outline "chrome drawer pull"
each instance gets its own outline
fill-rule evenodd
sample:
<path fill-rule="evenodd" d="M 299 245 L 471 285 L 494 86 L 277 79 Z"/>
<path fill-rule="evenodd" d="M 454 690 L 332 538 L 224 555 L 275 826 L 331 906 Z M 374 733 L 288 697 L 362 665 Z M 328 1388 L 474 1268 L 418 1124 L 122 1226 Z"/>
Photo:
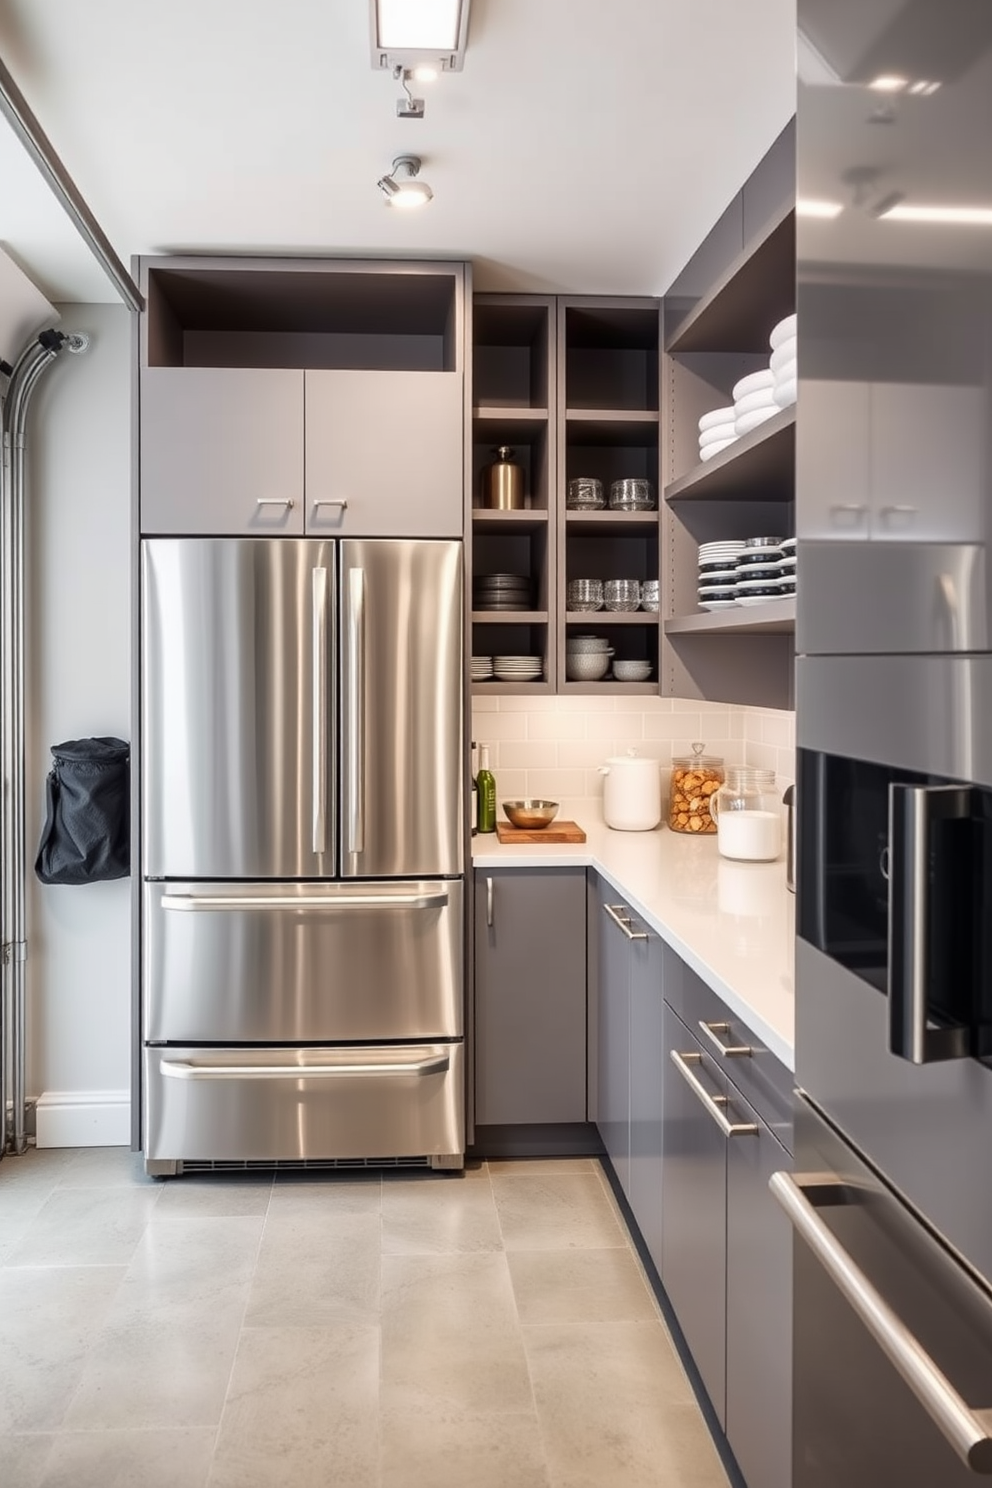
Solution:
<path fill-rule="evenodd" d="M 628 940 L 649 940 L 649 935 L 644 932 L 632 931 L 630 919 L 626 915 L 623 905 L 614 905 L 603 904 L 603 909 L 608 916 L 621 930 Z"/>
<path fill-rule="evenodd" d="M 348 503 L 347 499 L 318 499 L 313 502 L 314 509 L 316 510 L 322 507 L 332 507 L 340 509 L 343 513 L 348 507 Z"/>
<path fill-rule="evenodd" d="M 257 498 L 256 504 L 258 507 L 273 506 L 280 506 L 284 508 L 288 511 L 294 507 L 294 501 L 290 498 Z"/>
<path fill-rule="evenodd" d="M 710 1023 L 699 1019 L 699 1028 L 713 1044 L 722 1056 L 728 1058 L 753 1056 L 753 1050 L 751 1045 L 724 1043 L 719 1035 L 730 1035 L 731 1031 L 730 1023 L 723 1021 Z"/>
<path fill-rule="evenodd" d="M 726 1096 L 713 1096 L 705 1088 L 689 1066 L 701 1063 L 702 1055 L 696 1052 L 681 1053 L 674 1049 L 670 1051 L 670 1058 L 725 1136 L 729 1138 L 747 1135 L 758 1136 L 760 1127 L 755 1123 L 737 1123 L 730 1121 L 725 1113 L 731 1104 Z"/>
<path fill-rule="evenodd" d="M 160 901 L 162 910 L 184 912 L 265 910 L 270 909 L 314 909 L 338 911 L 371 908 L 432 908 L 445 906 L 449 903 L 446 889 L 435 892 L 412 894 L 344 896 L 300 896 L 204 895 L 163 893 Z"/>
<path fill-rule="evenodd" d="M 977 1474 L 992 1475 L 992 1410 L 970 1408 L 897 1314 L 888 1305 L 816 1211 L 803 1189 L 805 1185 L 823 1190 L 822 1174 L 791 1175 L 780 1171 L 773 1174 L 768 1187 L 808 1247 L 964 1464 Z"/>
<path fill-rule="evenodd" d="M 421 1076 L 449 1071 L 451 1057 L 446 1053 L 414 1061 L 403 1061 L 386 1064 L 368 1063 L 313 1065 L 244 1065 L 222 1064 L 216 1065 L 198 1064 L 191 1061 L 161 1059 L 160 1064 L 161 1075 L 186 1080 L 249 1079 L 321 1079 L 358 1076 Z"/>

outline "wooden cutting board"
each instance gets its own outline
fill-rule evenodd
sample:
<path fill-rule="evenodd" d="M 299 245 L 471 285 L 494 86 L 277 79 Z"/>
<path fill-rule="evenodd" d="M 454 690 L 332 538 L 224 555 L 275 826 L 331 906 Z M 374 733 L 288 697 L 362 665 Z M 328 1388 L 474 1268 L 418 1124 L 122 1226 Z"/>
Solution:
<path fill-rule="evenodd" d="M 536 845 L 552 843 L 585 843 L 587 834 L 573 821 L 555 821 L 545 828 L 533 829 L 523 829 L 515 827 L 507 821 L 499 820 L 497 824 L 497 833 L 499 844 L 510 845 Z"/>

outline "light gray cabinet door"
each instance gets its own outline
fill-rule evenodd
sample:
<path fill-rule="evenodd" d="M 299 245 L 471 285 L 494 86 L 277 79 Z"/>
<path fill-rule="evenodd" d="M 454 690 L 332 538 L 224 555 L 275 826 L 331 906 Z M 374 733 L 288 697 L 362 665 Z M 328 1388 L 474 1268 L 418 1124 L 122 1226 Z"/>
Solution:
<path fill-rule="evenodd" d="M 477 871 L 475 877 L 475 1064 L 477 1125 L 585 1122 L 586 1113 L 585 869 Z"/>
<path fill-rule="evenodd" d="M 300 535 L 303 531 L 304 462 L 303 371 L 282 369 L 157 367 L 142 369 L 140 381 L 140 528 L 145 535 Z"/>
<path fill-rule="evenodd" d="M 463 532 L 463 381 L 461 373 L 346 370 L 323 370 L 306 372 L 306 531 L 315 535 L 461 537 Z"/>
<path fill-rule="evenodd" d="M 758 1124 L 758 1136 L 730 1140 L 727 1145 L 727 1238 L 726 1435 L 749 1488 L 791 1488 L 792 1245 L 790 1225 L 769 1191 L 768 1183 L 773 1172 L 792 1169 L 791 1157 L 731 1085 L 732 1119 Z"/>
<path fill-rule="evenodd" d="M 662 1216 L 662 1276 L 664 1285 L 717 1416 L 724 1425 L 726 1381 L 726 1139 L 698 1092 L 691 1087 L 671 1060 L 672 1051 L 681 1056 L 709 1097 L 726 1096 L 726 1084 L 721 1071 L 666 1003 L 664 1011 L 666 1062 L 663 1098 L 664 1126 Z"/>
<path fill-rule="evenodd" d="M 634 917 L 631 928 L 648 939 L 632 941 L 629 948 L 630 1060 L 630 1145 L 628 1198 L 642 1236 L 660 1273 L 662 1262 L 663 1081 L 669 1077 L 665 1069 L 663 979 L 665 958 L 672 955 L 658 936 Z"/>
<path fill-rule="evenodd" d="M 608 884 L 603 883 L 599 905 L 598 1024 L 598 1079 L 597 1124 L 607 1152 L 624 1192 L 630 1195 L 630 1051 L 629 952 L 631 943 L 609 911 L 622 917 L 628 911 Z"/>

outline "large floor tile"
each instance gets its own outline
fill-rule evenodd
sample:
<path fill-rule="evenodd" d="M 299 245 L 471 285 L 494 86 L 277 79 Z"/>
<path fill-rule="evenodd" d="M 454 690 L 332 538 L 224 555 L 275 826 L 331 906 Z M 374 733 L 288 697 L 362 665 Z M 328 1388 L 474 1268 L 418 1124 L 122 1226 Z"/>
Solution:
<path fill-rule="evenodd" d="M 331 1488 L 379 1488 L 378 1396 L 379 1380 L 378 1331 L 375 1327 L 339 1325 L 332 1328 L 246 1329 L 242 1335 L 209 1481 L 210 1488 Z"/>
<path fill-rule="evenodd" d="M 126 1147 L 79 1148 L 65 1167 L 59 1181 L 59 1187 L 147 1187 L 156 1191 L 161 1185 L 159 1181 L 145 1175 L 143 1154 L 133 1152 Z"/>
<path fill-rule="evenodd" d="M 133 1430 L 64 1432 L 57 1437 L 38 1488 L 204 1488 L 216 1437 L 214 1428 L 185 1431 L 143 1431 Z"/>
<path fill-rule="evenodd" d="M 726 1479 L 676 1355 L 659 1322 L 526 1326 L 523 1331 L 553 1488 L 600 1488 L 607 1483 L 625 1488 L 657 1488 L 657 1484 L 678 1484 L 680 1488 L 726 1488 Z"/>
<path fill-rule="evenodd" d="M 518 1312 L 522 1323 L 581 1323 L 658 1320 L 658 1310 L 631 1251 L 625 1247 L 604 1250 L 510 1251 L 507 1256 Z"/>
<path fill-rule="evenodd" d="M 502 1242 L 491 1184 L 474 1178 L 459 1182 L 425 1176 L 385 1182 L 382 1194 L 382 1248 L 386 1254 L 442 1254 L 456 1252 L 496 1251 L 501 1249 Z"/>
<path fill-rule="evenodd" d="M 0 1483 L 15 1488 L 41 1488 L 42 1476 L 55 1436 L 49 1433 L 26 1435 L 0 1435 Z"/>
<path fill-rule="evenodd" d="M 597 1174 L 591 1173 L 558 1174 L 529 1178 L 493 1176 L 492 1183 L 504 1244 L 507 1251 L 576 1248 L 602 1249 L 626 1246 L 627 1239 L 609 1204 Z"/>
<path fill-rule="evenodd" d="M 270 1215 L 266 1221 L 249 1294 L 245 1323 L 254 1327 L 320 1327 L 342 1321 L 378 1323 L 380 1299 L 380 1219 L 378 1214 L 350 1213 L 326 1216 L 314 1212 L 287 1216 Z"/>
<path fill-rule="evenodd" d="M 121 1306 L 143 1309 L 193 1304 L 215 1314 L 224 1303 L 243 1306 L 257 1258 L 264 1222 L 262 1216 L 227 1216 L 205 1217 L 197 1215 L 171 1218 L 149 1224 L 131 1260 L 120 1300 Z"/>
<path fill-rule="evenodd" d="M 155 1189 L 104 1188 L 55 1189 L 8 1253 L 6 1266 L 126 1265 L 134 1254 L 159 1196 Z"/>
<path fill-rule="evenodd" d="M 267 1211 L 273 1184 L 272 1174 L 240 1174 L 236 1177 L 226 1174 L 198 1174 L 164 1182 L 154 1217 L 156 1221 L 180 1217 L 228 1217 L 264 1215 Z"/>
<path fill-rule="evenodd" d="M 447 1416 L 417 1412 L 384 1412 L 382 1422 L 382 1488 L 549 1488 L 550 1484 L 540 1430 L 534 1410 L 527 1413 Z"/>
<path fill-rule="evenodd" d="M 89 1347 L 109 1313 L 123 1277 L 123 1267 L 7 1268 L 0 1275 L 0 1433 L 51 1431 L 59 1426 L 83 1372 Z"/>
<path fill-rule="evenodd" d="M 491 1177 L 539 1177 L 553 1175 L 571 1175 L 594 1172 L 598 1166 L 596 1158 L 525 1158 L 521 1159 L 489 1159 L 488 1164 Z"/>
<path fill-rule="evenodd" d="M 533 1399 L 505 1256 L 497 1252 L 466 1255 L 383 1257 L 382 1350 L 382 1401 L 384 1411 L 425 1411 L 428 1415 L 520 1413 L 531 1410 Z"/>
<path fill-rule="evenodd" d="M 382 1179 L 374 1170 L 360 1175 L 352 1172 L 346 1174 L 311 1170 L 276 1174 L 269 1209 L 274 1216 L 287 1217 L 294 1214 L 307 1215 L 319 1214 L 332 1215 L 379 1213 Z"/>

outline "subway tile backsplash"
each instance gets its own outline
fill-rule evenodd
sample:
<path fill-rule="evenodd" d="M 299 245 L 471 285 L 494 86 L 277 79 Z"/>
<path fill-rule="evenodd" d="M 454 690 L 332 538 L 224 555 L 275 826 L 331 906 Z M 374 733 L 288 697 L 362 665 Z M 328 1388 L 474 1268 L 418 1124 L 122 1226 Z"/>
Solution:
<path fill-rule="evenodd" d="M 781 789 L 795 777 L 794 713 L 767 709 L 750 709 L 683 699 L 614 696 L 521 697 L 476 695 L 472 705 L 472 738 L 489 744 L 498 798 L 549 797 L 566 804 L 602 796 L 602 778 L 597 769 L 608 757 L 631 749 L 669 765 L 673 755 L 690 752 L 692 741 L 703 740 L 708 753 L 719 754 L 729 763 L 748 763 L 774 769 Z"/>

